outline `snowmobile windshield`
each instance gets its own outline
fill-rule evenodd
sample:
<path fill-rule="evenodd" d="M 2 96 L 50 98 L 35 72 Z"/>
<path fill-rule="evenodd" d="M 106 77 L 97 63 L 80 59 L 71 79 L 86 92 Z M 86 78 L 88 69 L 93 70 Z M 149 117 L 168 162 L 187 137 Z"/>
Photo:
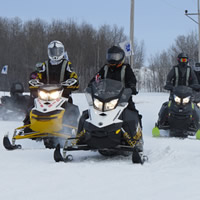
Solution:
<path fill-rule="evenodd" d="M 47 85 L 43 85 L 39 87 L 40 90 L 44 90 L 48 92 L 54 91 L 57 90 L 62 90 L 62 86 L 58 84 L 45 84 Z"/>
<path fill-rule="evenodd" d="M 101 100 L 105 102 L 110 100 L 112 99 L 116 99 L 120 97 L 121 93 L 122 93 L 124 88 L 121 82 L 119 81 L 114 80 L 110 79 L 103 79 L 97 82 L 93 82 L 92 85 L 92 96 Z"/>
<path fill-rule="evenodd" d="M 186 98 L 184 97 L 192 96 L 193 91 L 192 88 L 185 86 L 178 86 L 174 88 L 174 93 L 173 91 L 174 95 L 175 95 L 181 98 Z"/>

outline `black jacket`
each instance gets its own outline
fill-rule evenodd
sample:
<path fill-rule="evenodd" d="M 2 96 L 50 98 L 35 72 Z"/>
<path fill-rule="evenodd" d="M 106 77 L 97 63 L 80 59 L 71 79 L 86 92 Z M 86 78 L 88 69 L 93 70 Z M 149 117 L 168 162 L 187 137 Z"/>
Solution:
<path fill-rule="evenodd" d="M 126 89 L 127 88 L 131 88 L 132 90 L 132 94 L 137 94 L 136 87 L 136 85 L 137 81 L 133 71 L 130 66 L 129 64 L 123 64 L 122 66 L 118 67 L 109 67 L 106 63 L 100 70 L 90 82 L 89 85 L 94 81 L 96 76 L 99 76 L 100 80 L 101 79 L 107 78 L 120 81 L 124 81 Z M 125 67 L 125 69 L 124 80 L 121 80 L 121 72 L 123 68 L 124 65 Z M 107 65 L 107 73 L 105 78 L 105 69 Z"/>
<path fill-rule="evenodd" d="M 38 79 L 40 83 L 41 82 L 45 84 L 58 84 L 71 78 L 73 78 L 77 80 L 77 81 L 76 85 L 75 85 L 70 88 L 65 88 L 64 86 L 64 91 L 63 96 L 69 97 L 68 96 L 72 90 L 77 90 L 79 87 L 78 77 L 76 73 L 73 71 L 70 60 L 69 62 L 63 59 L 62 62 L 57 65 L 52 65 L 49 60 L 43 63 L 40 64 L 42 65 L 38 67 L 35 71 L 30 74 L 30 80 L 33 79 Z M 29 86 L 30 91 L 34 93 L 35 95 L 35 92 L 37 89 L 38 88 L 30 85 Z M 66 65 L 64 70 L 62 72 L 62 67 L 64 60 L 66 64 Z M 48 66 L 48 74 L 47 71 L 47 64 Z M 63 76 L 63 80 L 62 78 Z"/>
<path fill-rule="evenodd" d="M 192 85 L 193 84 L 198 84 L 198 81 L 196 76 L 194 72 L 190 66 L 184 67 L 182 67 L 178 65 L 174 66 L 173 67 L 168 74 L 167 77 L 166 85 L 176 86 L 177 85 L 187 85 L 187 81 L 188 82 L 188 86 Z M 177 81 L 177 76 L 175 70 L 176 69 L 178 69 L 178 79 Z M 189 70 L 189 75 L 187 79 L 187 76 L 187 70 Z"/>

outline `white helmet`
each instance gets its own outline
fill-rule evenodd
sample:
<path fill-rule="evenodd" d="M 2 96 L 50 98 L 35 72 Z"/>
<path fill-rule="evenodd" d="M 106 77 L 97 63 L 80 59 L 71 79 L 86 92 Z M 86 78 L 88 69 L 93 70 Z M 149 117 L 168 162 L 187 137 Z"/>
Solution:
<path fill-rule="evenodd" d="M 61 60 L 62 59 L 63 59 L 65 51 L 64 49 L 64 45 L 59 41 L 55 40 L 51 42 L 50 42 L 48 46 L 48 56 L 51 61 L 57 62 Z"/>

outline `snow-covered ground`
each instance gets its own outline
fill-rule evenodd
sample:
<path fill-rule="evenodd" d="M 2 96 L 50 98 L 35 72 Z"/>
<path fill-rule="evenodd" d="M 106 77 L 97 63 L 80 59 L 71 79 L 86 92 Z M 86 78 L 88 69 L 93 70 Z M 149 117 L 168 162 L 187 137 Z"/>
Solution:
<path fill-rule="evenodd" d="M 96 152 L 83 151 L 77 152 L 70 152 L 74 158 L 73 162 L 67 163 L 56 163 L 53 158 L 53 150 L 44 149 L 42 144 L 29 140 L 19 141 L 26 150 L 9 151 L 5 150 L 1 142 L 0 147 L 0 199 L 3 200 L 61 200 L 65 199 L 74 200 L 103 200 L 111 199 L 116 200 L 120 199 L 153 200 L 200 200 L 200 176 L 199 172 L 200 166 L 200 142 L 192 138 L 187 139 L 167 138 L 152 138 L 151 131 L 157 119 L 158 112 L 163 102 L 168 99 L 168 94 L 160 93 L 141 93 L 134 97 L 137 108 L 143 116 L 144 151 L 150 160 L 143 165 L 137 164 L 132 164 L 131 157 L 122 157 L 106 158 L 100 155 Z M 22 122 L 10 121 L 0 121 L 1 132 L 0 139 L 2 141 L 4 134 L 10 131 L 10 137 L 15 127 L 22 126 Z M 82 111 L 87 105 L 84 94 L 74 94 L 74 103 L 79 105 Z"/>

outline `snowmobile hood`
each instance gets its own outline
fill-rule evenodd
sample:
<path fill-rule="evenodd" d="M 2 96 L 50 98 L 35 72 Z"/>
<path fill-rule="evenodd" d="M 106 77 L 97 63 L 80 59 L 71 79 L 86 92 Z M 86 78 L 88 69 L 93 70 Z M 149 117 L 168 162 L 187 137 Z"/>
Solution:
<path fill-rule="evenodd" d="M 177 86 L 179 87 L 175 87 L 174 90 L 174 95 L 175 95 L 181 98 L 184 98 L 192 95 L 193 90 L 189 87 L 185 86 Z"/>
<path fill-rule="evenodd" d="M 62 86 L 58 84 L 46 84 L 41 86 L 40 85 L 39 90 L 47 91 L 47 92 L 59 90 L 59 91 L 62 90 Z"/>

